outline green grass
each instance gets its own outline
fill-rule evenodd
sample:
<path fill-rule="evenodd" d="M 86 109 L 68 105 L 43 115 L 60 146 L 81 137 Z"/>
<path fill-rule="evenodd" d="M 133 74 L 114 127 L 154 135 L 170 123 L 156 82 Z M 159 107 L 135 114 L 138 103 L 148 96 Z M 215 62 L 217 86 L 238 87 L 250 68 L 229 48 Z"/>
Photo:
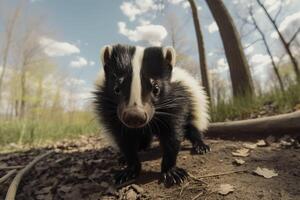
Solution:
<path fill-rule="evenodd" d="M 0 151 L 14 150 L 13 146 L 24 147 L 22 146 L 31 147 L 40 146 L 65 139 L 75 139 L 82 135 L 94 135 L 99 133 L 99 127 L 95 118 L 90 112 L 79 112 L 65 113 L 61 112 L 54 115 L 47 110 L 43 110 L 41 115 L 37 117 L 28 116 L 22 120 L 18 119 L 6 120 L 0 120 Z M 211 108 L 212 121 L 216 122 L 221 121 L 243 119 L 247 119 L 254 113 L 259 113 L 264 106 L 271 103 L 275 108 L 274 114 L 290 112 L 293 110 L 296 105 L 300 105 L 300 85 L 292 85 L 283 92 L 278 90 L 274 90 L 263 95 L 251 98 L 237 98 L 233 100 L 225 102 L 219 102 L 219 104 Z"/>
<path fill-rule="evenodd" d="M 259 112 L 266 104 L 273 104 L 275 107 L 275 114 L 290 112 L 293 110 L 296 105 L 300 104 L 300 85 L 292 85 L 283 92 L 277 89 L 271 91 L 267 93 L 253 98 L 249 97 L 240 98 L 236 98 L 227 102 L 223 101 L 218 103 L 218 105 L 212 106 L 211 111 L 212 122 L 220 122 L 228 120 L 245 119 L 250 118 L 251 114 Z"/>
<path fill-rule="evenodd" d="M 64 139 L 73 139 L 78 137 L 82 135 L 96 135 L 99 131 L 99 127 L 95 118 L 89 113 L 84 113 L 73 113 L 71 121 L 70 116 L 66 114 L 56 119 L 54 118 L 43 118 L 32 120 L 27 119 L 21 120 L 16 119 L 12 120 L 0 120 L 0 150 L 6 149 L 13 144 L 19 146 L 27 145 L 32 147 L 41 145 L 57 141 Z"/>

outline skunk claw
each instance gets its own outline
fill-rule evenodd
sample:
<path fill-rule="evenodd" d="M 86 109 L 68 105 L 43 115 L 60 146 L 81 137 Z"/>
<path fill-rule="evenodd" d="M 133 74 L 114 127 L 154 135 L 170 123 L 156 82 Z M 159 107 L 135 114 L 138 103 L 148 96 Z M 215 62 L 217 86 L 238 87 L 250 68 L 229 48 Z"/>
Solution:
<path fill-rule="evenodd" d="M 195 154 L 200 154 L 202 155 L 209 152 L 211 150 L 209 146 L 203 143 L 197 143 L 193 145 L 192 152 L 190 153 Z"/>
<path fill-rule="evenodd" d="M 173 186 L 171 185 L 179 184 L 183 183 L 188 176 L 188 174 L 184 169 L 176 167 L 174 167 L 167 171 L 168 172 L 163 173 L 163 181 L 165 186 L 168 187 Z"/>

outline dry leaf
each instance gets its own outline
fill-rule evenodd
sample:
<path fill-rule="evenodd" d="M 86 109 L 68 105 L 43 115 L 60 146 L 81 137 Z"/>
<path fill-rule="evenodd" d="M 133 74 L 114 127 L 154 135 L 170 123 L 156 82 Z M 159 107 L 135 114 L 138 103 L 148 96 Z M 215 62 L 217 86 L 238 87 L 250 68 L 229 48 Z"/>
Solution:
<path fill-rule="evenodd" d="M 224 195 L 230 194 L 229 193 L 234 191 L 234 189 L 232 185 L 228 184 L 221 184 L 218 190 L 218 193 Z"/>
<path fill-rule="evenodd" d="M 243 146 L 248 149 L 255 149 L 257 146 L 257 144 L 253 143 L 244 143 Z"/>
<path fill-rule="evenodd" d="M 254 172 L 256 174 L 264 177 L 269 179 L 270 178 L 275 177 L 273 176 L 278 176 L 278 172 L 277 174 L 274 170 L 270 170 L 266 168 L 262 168 L 258 167 L 257 168 Z"/>
<path fill-rule="evenodd" d="M 232 152 L 232 155 L 235 156 L 241 157 L 245 157 L 249 156 L 249 149 L 245 148 L 241 148 L 241 149 L 236 150 L 236 152 Z"/>
<path fill-rule="evenodd" d="M 246 162 L 244 160 L 240 159 L 235 159 L 234 162 L 235 164 L 240 165 L 244 164 Z"/>
<path fill-rule="evenodd" d="M 267 142 L 266 144 L 265 140 L 257 140 L 259 141 L 255 144 L 259 147 L 262 147 L 267 146 Z"/>

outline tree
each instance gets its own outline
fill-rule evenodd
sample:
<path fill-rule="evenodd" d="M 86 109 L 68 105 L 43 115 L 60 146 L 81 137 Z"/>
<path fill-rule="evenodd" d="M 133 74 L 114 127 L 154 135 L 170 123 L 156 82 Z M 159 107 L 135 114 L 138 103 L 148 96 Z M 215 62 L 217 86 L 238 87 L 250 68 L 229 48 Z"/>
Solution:
<path fill-rule="evenodd" d="M 297 59 L 294 56 L 292 52 L 290 47 L 292 42 L 300 31 L 300 26 L 299 28 L 294 34 L 289 41 L 286 40 L 283 35 L 280 31 L 277 25 L 276 20 L 280 12 L 280 9 L 278 12 L 275 16 L 274 19 L 267 10 L 263 3 L 259 0 L 256 0 L 259 6 L 261 7 L 277 33 L 282 44 L 292 63 L 294 70 L 298 83 L 300 83 L 300 71 L 298 65 Z"/>
<path fill-rule="evenodd" d="M 205 0 L 219 28 L 220 33 L 225 51 L 225 54 L 228 62 L 230 73 L 233 91 L 233 95 L 237 97 L 238 96 L 253 95 L 254 91 L 253 87 L 253 83 L 250 72 L 249 66 L 242 47 L 239 35 L 237 31 L 232 18 L 231 17 L 222 0 Z"/>
<path fill-rule="evenodd" d="M 13 10 L 12 15 L 9 16 L 5 23 L 3 45 L 4 43 L 2 54 L 2 68 L 0 76 L 0 104 L 1 106 L 2 88 L 3 82 L 5 75 L 8 62 L 8 59 L 10 51 L 12 46 L 14 33 L 16 25 L 16 23 L 20 15 L 21 8 L 22 7 L 18 6 Z"/>
<path fill-rule="evenodd" d="M 191 46 L 186 36 L 186 33 L 184 28 L 185 24 L 180 20 L 175 12 L 167 12 L 164 18 L 164 26 L 167 30 L 168 34 L 166 39 L 165 41 L 166 45 L 171 45 L 176 51 L 177 56 L 176 59 L 176 63 L 180 64 L 184 64 L 187 57 L 187 56 L 191 50 Z"/>
<path fill-rule="evenodd" d="M 203 86 L 206 91 L 209 98 L 211 97 L 210 92 L 210 88 L 208 76 L 207 66 L 205 50 L 204 42 L 202 33 L 198 16 L 198 13 L 196 4 L 194 0 L 188 0 L 189 3 L 191 8 L 193 19 L 196 35 L 197 39 L 198 51 L 199 57 L 200 69 L 202 81 Z"/>
<path fill-rule="evenodd" d="M 253 9 L 253 8 L 251 5 L 249 8 L 249 13 L 253 24 L 255 28 L 258 32 L 260 35 L 265 47 L 268 54 L 270 58 L 272 66 L 273 66 L 274 74 L 275 72 L 276 77 L 278 80 L 280 87 L 281 90 L 284 91 L 284 87 L 283 82 L 280 75 L 278 68 L 275 63 L 274 58 L 271 52 L 271 50 L 268 44 L 264 33 L 263 32 L 263 31 L 259 26 L 254 16 Z"/>

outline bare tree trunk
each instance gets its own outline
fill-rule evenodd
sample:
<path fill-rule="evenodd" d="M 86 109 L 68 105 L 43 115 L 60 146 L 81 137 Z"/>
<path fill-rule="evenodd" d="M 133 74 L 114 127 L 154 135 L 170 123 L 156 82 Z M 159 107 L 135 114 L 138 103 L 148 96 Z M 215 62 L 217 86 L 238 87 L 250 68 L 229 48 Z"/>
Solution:
<path fill-rule="evenodd" d="M 274 72 L 279 82 L 280 87 L 281 91 L 284 91 L 284 86 L 280 75 L 278 69 L 276 65 L 272 54 L 268 44 L 265 36 L 262 30 L 258 25 L 256 20 L 253 14 L 253 11 L 251 7 L 249 11 L 249 12 L 254 26 L 261 36 L 263 42 L 265 46 L 267 52 L 269 56 L 270 57 Z"/>
<path fill-rule="evenodd" d="M 251 140 L 263 139 L 271 135 L 276 137 L 280 137 L 286 134 L 292 134 L 296 136 L 300 136 L 300 111 L 296 111 L 296 112 L 260 118 L 244 120 L 228 122 L 219 122 L 210 124 L 210 126 L 205 135 L 210 138 L 215 138 L 239 140 Z"/>
<path fill-rule="evenodd" d="M 294 38 L 294 37 L 288 42 L 285 40 L 283 36 L 279 30 L 279 29 L 276 23 L 275 19 L 273 19 L 263 4 L 260 0 L 256 0 L 259 5 L 264 11 L 266 15 L 270 21 L 278 35 L 280 40 L 283 45 L 283 46 L 286 51 L 286 52 L 290 58 L 291 61 L 297 78 L 297 82 L 300 83 L 300 71 L 299 69 L 297 60 L 293 55 L 291 51 L 290 46 L 291 43 Z"/>
<path fill-rule="evenodd" d="M 204 43 L 203 37 L 202 33 L 198 16 L 197 8 L 196 4 L 194 0 L 188 0 L 189 3 L 191 7 L 194 25 L 197 38 L 198 51 L 199 56 L 200 68 L 202 80 L 202 83 L 206 91 L 209 98 L 210 99 L 211 99 L 210 88 L 208 77 L 207 65 L 206 61 L 206 57 Z"/>
<path fill-rule="evenodd" d="M 230 73 L 233 91 L 233 96 L 240 96 L 253 95 L 253 83 L 250 72 L 248 63 L 246 58 L 241 44 L 240 37 L 237 31 L 232 18 L 231 17 L 222 0 L 205 0 L 219 28 L 220 33 L 224 47 L 226 56 L 229 66 Z"/>
<path fill-rule="evenodd" d="M 20 105 L 20 117 L 23 118 L 25 114 L 25 110 L 26 98 L 25 100 L 26 96 L 26 72 L 24 69 L 21 73 L 21 98 L 20 102 L 21 100 Z M 22 67 L 25 68 L 25 67 L 26 66 Z"/>
<path fill-rule="evenodd" d="M 16 8 L 11 18 L 9 18 L 7 22 L 7 26 L 5 32 L 5 42 L 2 59 L 2 70 L 0 76 L 0 101 L 1 103 L 2 91 L 2 86 L 4 77 L 6 72 L 7 64 L 9 53 L 11 47 L 12 39 L 16 22 L 19 16 L 20 12 L 20 6 Z"/>

